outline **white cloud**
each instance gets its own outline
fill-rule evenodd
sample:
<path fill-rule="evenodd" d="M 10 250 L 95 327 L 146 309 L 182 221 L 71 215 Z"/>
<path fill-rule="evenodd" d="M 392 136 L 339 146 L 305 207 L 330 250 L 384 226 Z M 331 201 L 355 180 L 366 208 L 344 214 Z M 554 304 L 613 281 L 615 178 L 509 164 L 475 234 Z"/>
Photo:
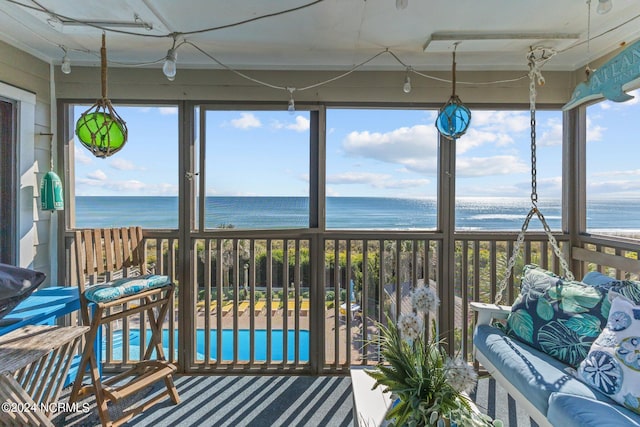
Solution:
<path fill-rule="evenodd" d="M 632 169 L 628 170 L 614 170 L 595 173 L 591 174 L 588 180 L 588 191 L 590 195 L 597 195 L 611 197 L 628 197 L 632 196 L 636 197 L 640 196 L 640 169 Z"/>
<path fill-rule="evenodd" d="M 148 113 L 152 112 L 156 110 L 162 115 L 174 115 L 178 113 L 178 107 L 176 106 L 170 106 L 156 107 L 147 106 L 143 107 L 137 107 L 137 110 L 142 113 Z"/>
<path fill-rule="evenodd" d="M 87 177 L 92 180 L 103 181 L 107 179 L 107 176 L 102 170 L 98 169 L 94 171 L 87 174 Z"/>
<path fill-rule="evenodd" d="M 508 145 L 513 143 L 513 138 L 507 134 L 478 129 L 474 128 L 470 128 L 467 133 L 456 141 L 456 148 L 457 154 L 462 154 L 474 148 L 482 146 L 493 142 L 495 145 L 502 146 Z"/>
<path fill-rule="evenodd" d="M 289 124 L 286 129 L 294 130 L 300 132 L 307 131 L 310 127 L 310 121 L 306 118 L 302 116 L 297 116 L 295 120 L 295 124 Z"/>
<path fill-rule="evenodd" d="M 138 169 L 133 163 L 133 162 L 120 158 L 113 158 L 110 162 L 110 167 L 111 167 L 118 170 L 134 170 Z"/>
<path fill-rule="evenodd" d="M 148 188 L 147 184 L 137 180 L 127 180 L 125 181 L 116 181 L 109 183 L 108 188 L 113 190 L 125 192 L 126 191 L 138 191 L 145 190 L 145 193 Z"/>
<path fill-rule="evenodd" d="M 341 196 L 341 193 L 332 187 L 328 186 L 327 185 L 326 191 L 326 195 L 330 197 L 336 197 Z"/>
<path fill-rule="evenodd" d="M 402 127 L 386 133 L 364 131 L 360 132 L 355 131 L 348 134 L 343 142 L 342 147 L 346 154 L 356 157 L 375 159 L 382 162 L 402 165 L 413 172 L 426 173 L 435 173 L 437 166 L 437 132 L 434 126 L 418 125 L 410 127 Z"/>
<path fill-rule="evenodd" d="M 242 112 L 240 118 L 231 120 L 231 125 L 236 128 L 243 129 L 257 128 L 262 126 L 262 124 L 258 118 L 252 113 Z"/>
<path fill-rule="evenodd" d="M 431 182 L 427 179 L 395 179 L 391 174 L 382 174 L 363 172 L 347 172 L 345 173 L 335 174 L 327 177 L 327 184 L 339 185 L 360 184 L 368 185 L 374 188 L 389 189 L 397 189 L 412 188 L 427 185 Z"/>
<path fill-rule="evenodd" d="M 76 144 L 75 146 L 74 144 L 74 155 L 75 161 L 76 163 L 85 164 L 91 164 L 93 159 L 88 155 L 88 150 L 84 149 Z"/>
<path fill-rule="evenodd" d="M 588 193 L 592 195 L 603 195 L 610 196 L 623 195 L 628 196 L 633 195 L 637 196 L 640 192 L 640 181 L 636 180 L 611 180 L 607 181 L 590 182 L 588 186 Z"/>
<path fill-rule="evenodd" d="M 295 123 L 283 123 L 279 121 L 274 121 L 271 126 L 276 129 L 284 129 L 293 130 L 299 132 L 303 132 L 309 130 L 310 126 L 310 121 L 303 116 L 300 115 L 295 117 Z"/>
<path fill-rule="evenodd" d="M 466 185 L 462 184 L 456 193 L 466 197 L 476 197 L 479 195 L 504 197 L 529 198 L 531 191 L 531 183 L 527 181 L 511 182 L 503 182 L 508 180 L 489 185 Z M 552 198 L 557 199 L 561 197 L 561 177 L 551 177 L 553 178 L 537 179 L 537 186 L 538 193 L 541 197 L 541 200 Z M 475 183 L 475 179 L 464 182 Z"/>
<path fill-rule="evenodd" d="M 472 115 L 471 126 L 483 128 L 484 131 L 492 131 L 500 133 L 516 133 L 528 130 L 530 125 L 530 120 L 529 113 L 518 111 L 491 111 L 480 110 L 478 111 L 474 111 Z"/>
<path fill-rule="evenodd" d="M 515 156 L 505 155 L 501 155 L 503 156 L 458 158 L 456 161 L 457 175 L 464 177 L 497 175 L 506 175 L 526 172 L 530 167 Z"/>
<path fill-rule="evenodd" d="M 390 179 L 392 177 L 388 174 L 382 174 L 363 172 L 346 172 L 337 174 L 329 175 L 326 180 L 328 184 L 373 184 L 381 181 Z"/>
<path fill-rule="evenodd" d="M 178 108 L 176 107 L 159 107 L 158 109 L 161 115 L 174 115 L 178 114 Z"/>
<path fill-rule="evenodd" d="M 562 122 L 557 119 L 553 118 L 549 119 L 545 125 L 548 129 L 545 129 L 537 140 L 537 144 L 541 146 L 558 146 L 562 144 L 563 133 Z"/>
<path fill-rule="evenodd" d="M 618 170 L 602 172 L 593 173 L 592 175 L 593 177 L 600 176 L 636 176 L 640 175 L 640 169 L 637 169 L 633 170 Z"/>
<path fill-rule="evenodd" d="M 586 133 L 587 137 L 587 142 L 601 141 L 603 136 L 603 132 L 607 129 L 599 125 L 596 125 L 588 116 L 586 121 L 587 129 Z"/>
<path fill-rule="evenodd" d="M 174 196 L 178 194 L 178 185 L 166 183 L 152 184 L 148 184 L 135 179 L 129 180 L 115 181 L 109 180 L 104 172 L 98 170 L 93 173 L 87 175 L 87 178 L 82 178 L 77 180 L 77 195 L 92 195 L 96 194 L 96 190 L 87 190 L 98 186 L 102 190 L 107 190 L 121 194 L 134 194 L 154 196 L 165 195 Z"/>

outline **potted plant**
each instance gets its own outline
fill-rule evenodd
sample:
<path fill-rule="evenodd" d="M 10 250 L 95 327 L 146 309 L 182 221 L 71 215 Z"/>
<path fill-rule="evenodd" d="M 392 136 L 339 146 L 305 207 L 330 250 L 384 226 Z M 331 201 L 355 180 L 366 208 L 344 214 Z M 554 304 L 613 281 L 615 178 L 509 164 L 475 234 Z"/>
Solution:
<path fill-rule="evenodd" d="M 396 323 L 387 318 L 387 325 L 379 323 L 381 353 L 383 360 L 372 370 L 366 372 L 376 380 L 374 388 L 381 386 L 385 392 L 390 392 L 395 399 L 392 407 L 388 412 L 386 418 L 391 426 L 444 426 L 449 425 L 466 426 L 502 426 L 502 422 L 498 420 L 494 421 L 489 417 L 474 410 L 473 405 L 467 394 L 475 388 L 477 376 L 472 367 L 462 357 L 450 357 L 444 349 L 442 341 L 438 340 L 434 320 L 430 339 L 426 331 L 423 320 L 431 310 L 435 312 L 440 302 L 435 292 L 428 287 L 420 286 L 412 291 L 411 296 L 413 312 L 401 314 Z"/>

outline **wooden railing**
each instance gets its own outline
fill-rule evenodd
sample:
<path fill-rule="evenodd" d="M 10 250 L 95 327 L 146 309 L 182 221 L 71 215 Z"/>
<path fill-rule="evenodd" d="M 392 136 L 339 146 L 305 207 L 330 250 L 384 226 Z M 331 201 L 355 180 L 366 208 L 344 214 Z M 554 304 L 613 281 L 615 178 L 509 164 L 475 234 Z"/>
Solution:
<path fill-rule="evenodd" d="M 442 271 L 453 268 L 454 307 L 440 307 L 440 312 L 454 310 L 454 347 L 470 357 L 473 316 L 469 308 L 469 301 L 493 302 L 498 294 L 517 233 L 460 232 L 455 235 L 453 266 L 441 266 L 442 236 L 434 232 L 364 232 L 350 231 L 311 233 L 307 230 L 255 232 L 234 230 L 194 234 L 190 240 L 189 265 L 179 265 L 178 234 L 173 232 L 145 231 L 147 258 L 156 273 L 169 275 L 176 281 L 178 288 L 174 309 L 165 322 L 163 342 L 168 357 L 178 363 L 184 372 L 254 372 L 289 371 L 311 373 L 344 372 L 349 366 L 375 364 L 379 358 L 375 341 L 378 323 L 411 309 L 407 299 L 410 288 L 423 283 L 440 290 Z M 637 259 L 640 246 L 633 241 L 584 237 L 573 252 L 571 265 L 579 271 L 578 280 L 586 271 L 599 270 L 617 278 L 637 279 L 640 272 Z M 142 312 L 139 317 L 105 329 L 105 369 L 127 366 L 146 346 L 146 318 Z M 502 303 L 509 304 L 517 297 L 522 266 L 531 262 L 561 274 L 559 264 L 544 233 L 529 232 L 526 237 L 520 256 L 502 294 Z M 630 260 L 624 265 L 608 266 L 608 254 L 623 255 Z M 568 239 L 562 235 L 555 236 L 569 259 Z M 192 283 L 180 283 L 182 269 L 189 269 Z M 190 349 L 180 348 L 179 342 L 185 343 Z M 181 342 L 178 333 L 186 334 Z"/>

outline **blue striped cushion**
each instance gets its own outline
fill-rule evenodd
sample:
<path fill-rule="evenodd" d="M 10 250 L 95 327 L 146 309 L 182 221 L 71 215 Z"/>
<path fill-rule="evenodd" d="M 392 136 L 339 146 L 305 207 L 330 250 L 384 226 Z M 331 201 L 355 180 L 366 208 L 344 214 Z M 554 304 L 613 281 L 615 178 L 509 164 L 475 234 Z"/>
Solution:
<path fill-rule="evenodd" d="M 84 295 L 88 300 L 97 303 L 104 303 L 116 300 L 123 297 L 139 293 L 149 289 L 167 286 L 171 284 L 169 276 L 148 274 L 144 275 L 117 279 L 109 282 L 93 285 L 86 288 Z"/>

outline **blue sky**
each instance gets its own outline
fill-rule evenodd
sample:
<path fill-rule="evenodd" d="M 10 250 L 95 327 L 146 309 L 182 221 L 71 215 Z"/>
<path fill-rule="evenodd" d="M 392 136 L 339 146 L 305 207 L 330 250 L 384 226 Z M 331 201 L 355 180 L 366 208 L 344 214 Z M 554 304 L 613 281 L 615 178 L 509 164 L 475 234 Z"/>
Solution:
<path fill-rule="evenodd" d="M 437 112 L 421 110 L 331 109 L 327 111 L 327 196 L 436 197 L 437 134 L 434 123 Z M 282 111 L 210 111 L 206 113 L 207 128 L 206 178 L 208 195 L 308 196 L 309 164 L 309 113 L 304 110 L 289 114 L 283 107 Z M 178 108 L 115 106 L 128 125 L 129 139 L 122 151 L 107 159 L 95 158 L 76 142 L 76 195 L 86 196 L 141 195 L 176 196 L 178 189 Z M 530 132 L 528 111 L 472 111 L 472 121 L 468 132 L 457 141 L 457 195 L 461 197 L 528 197 L 530 190 Z M 640 90 L 636 90 L 634 99 L 622 104 L 602 102 L 588 108 L 588 197 L 640 197 L 640 169 L 635 151 L 640 138 Z M 562 118 L 561 111 L 537 111 L 537 133 L 538 193 L 541 198 L 560 198 Z M 76 108 L 76 117 L 84 110 L 86 106 Z"/>

